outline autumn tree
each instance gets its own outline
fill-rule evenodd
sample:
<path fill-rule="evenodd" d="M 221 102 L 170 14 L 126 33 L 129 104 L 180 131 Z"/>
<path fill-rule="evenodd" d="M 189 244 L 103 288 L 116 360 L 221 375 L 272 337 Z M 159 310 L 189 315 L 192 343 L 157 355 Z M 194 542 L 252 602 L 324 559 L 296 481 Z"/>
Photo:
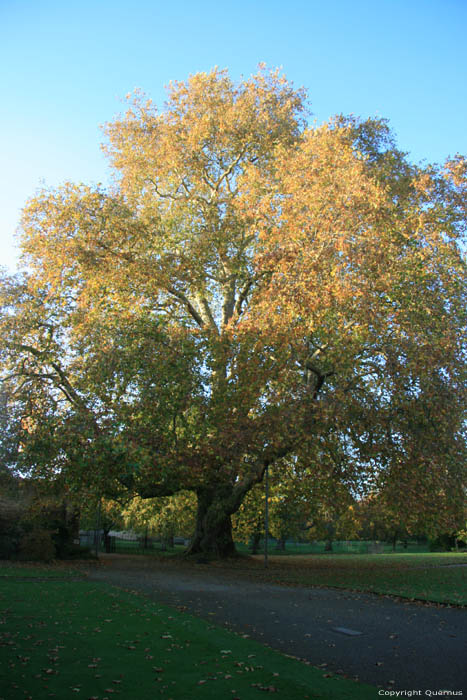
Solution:
<path fill-rule="evenodd" d="M 175 536 L 189 537 L 194 528 L 196 516 L 196 499 L 192 492 L 180 491 L 172 496 L 152 499 L 143 499 L 136 496 L 123 510 L 122 515 L 125 526 L 138 532 L 159 537 L 163 546 L 167 545 L 173 546 Z"/>
<path fill-rule="evenodd" d="M 3 284 L 5 367 L 13 398 L 24 406 L 24 449 L 33 468 L 62 470 L 73 484 L 91 483 L 103 493 L 117 483 L 144 498 L 166 497 L 185 489 L 197 495 L 197 524 L 190 551 L 228 555 L 234 552 L 230 519 L 268 466 L 295 457 L 319 466 L 324 454 L 333 461 L 334 479 L 361 486 L 377 481 L 395 484 L 404 471 L 416 482 L 429 476 L 426 497 L 442 492 L 457 505 L 466 479 L 459 458 L 465 448 L 462 423 L 465 357 L 465 267 L 459 247 L 465 224 L 466 162 L 459 157 L 442 167 L 415 167 L 397 150 L 385 121 L 337 118 L 322 126 L 307 128 L 305 95 L 278 73 L 264 70 L 238 84 L 218 69 L 170 85 L 167 103 L 160 112 L 142 93 L 132 96 L 128 113 L 106 126 L 106 149 L 116 176 L 111 189 L 70 184 L 37 194 L 25 207 L 21 228 L 25 276 Z"/>
<path fill-rule="evenodd" d="M 313 507 L 313 498 L 316 494 L 315 490 L 316 480 L 312 484 L 306 471 L 297 467 L 294 462 L 288 462 L 284 459 L 277 465 L 272 465 L 269 470 L 268 479 L 268 535 L 276 539 L 278 548 L 284 549 L 286 540 L 291 537 L 298 537 L 303 536 L 311 515 Z M 250 542 L 253 553 L 257 553 L 260 542 L 265 537 L 265 505 L 266 495 L 264 486 L 258 484 L 248 493 L 233 520 L 235 541 Z"/>
<path fill-rule="evenodd" d="M 346 483 L 345 475 L 336 473 L 335 463 L 322 453 L 318 459 L 315 453 L 313 460 L 284 459 L 269 469 L 268 502 L 268 524 L 269 534 L 276 539 L 278 549 L 285 549 L 286 540 L 290 538 L 305 540 L 320 539 L 332 540 L 355 535 L 357 524 L 352 514 L 353 500 L 351 489 L 355 490 L 352 484 Z M 256 553 L 260 540 L 264 537 L 265 517 L 265 488 L 258 484 L 248 494 L 233 519 L 235 541 L 252 542 L 252 548 Z"/>

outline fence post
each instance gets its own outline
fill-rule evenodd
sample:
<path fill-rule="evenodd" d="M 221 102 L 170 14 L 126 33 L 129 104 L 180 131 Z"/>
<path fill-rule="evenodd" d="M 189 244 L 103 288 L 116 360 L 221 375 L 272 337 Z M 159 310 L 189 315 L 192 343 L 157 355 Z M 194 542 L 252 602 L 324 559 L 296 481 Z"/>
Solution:
<path fill-rule="evenodd" d="M 269 527 L 269 467 L 267 464 L 265 471 L 265 532 L 264 555 L 264 564 L 265 568 L 268 568 L 268 549 Z"/>
<path fill-rule="evenodd" d="M 98 557 L 100 540 L 101 518 L 101 499 L 99 499 L 97 513 L 97 521 L 96 525 L 97 525 L 95 533 L 95 551 L 96 557 Z"/>

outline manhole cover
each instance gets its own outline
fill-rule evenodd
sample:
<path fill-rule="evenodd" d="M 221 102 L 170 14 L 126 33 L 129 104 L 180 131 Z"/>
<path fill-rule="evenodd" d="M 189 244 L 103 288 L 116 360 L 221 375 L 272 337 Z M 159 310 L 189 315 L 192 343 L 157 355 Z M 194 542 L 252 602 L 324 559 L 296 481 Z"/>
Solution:
<path fill-rule="evenodd" d="M 355 630 L 343 627 L 339 627 L 337 628 L 333 628 L 333 631 L 349 636 L 358 636 L 362 634 L 362 632 Z"/>

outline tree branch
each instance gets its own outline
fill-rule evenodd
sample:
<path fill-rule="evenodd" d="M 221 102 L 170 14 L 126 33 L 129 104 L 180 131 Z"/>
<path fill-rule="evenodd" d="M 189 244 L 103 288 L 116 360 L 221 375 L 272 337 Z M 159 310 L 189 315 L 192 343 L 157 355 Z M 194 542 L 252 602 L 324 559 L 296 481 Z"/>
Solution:
<path fill-rule="evenodd" d="M 222 311 L 222 328 L 226 327 L 233 315 L 235 306 L 235 302 L 236 280 L 233 275 L 224 286 L 224 301 Z"/>
<path fill-rule="evenodd" d="M 208 326 L 217 334 L 220 332 L 216 324 L 209 305 L 205 297 L 197 294 L 197 301 L 200 309 L 200 313 L 202 320 L 203 318 L 204 325 Z"/>
<path fill-rule="evenodd" d="M 201 329 L 205 326 L 205 322 L 202 317 L 195 308 L 188 298 L 183 292 L 179 292 L 176 288 L 170 286 L 166 288 L 167 292 L 177 299 L 182 302 L 192 317 Z"/>
<path fill-rule="evenodd" d="M 247 281 L 240 292 L 235 305 L 235 314 L 239 317 L 242 312 L 242 307 L 247 298 L 250 291 L 256 281 L 256 279 L 251 276 Z"/>

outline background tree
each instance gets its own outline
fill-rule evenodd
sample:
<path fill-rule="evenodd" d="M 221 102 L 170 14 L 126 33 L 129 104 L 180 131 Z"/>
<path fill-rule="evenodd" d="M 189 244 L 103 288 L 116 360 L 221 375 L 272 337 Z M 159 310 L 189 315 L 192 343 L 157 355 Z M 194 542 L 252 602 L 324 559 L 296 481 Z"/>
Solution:
<path fill-rule="evenodd" d="M 308 473 L 298 468 L 294 461 L 288 462 L 283 460 L 269 469 L 268 508 L 268 525 L 269 535 L 277 540 L 277 548 L 284 549 L 287 538 L 297 538 L 302 535 L 312 508 L 312 489 Z M 235 539 L 247 543 L 251 542 L 252 553 L 257 553 L 261 539 L 265 537 L 265 504 L 266 498 L 264 485 L 258 484 L 248 493 L 233 520 Z"/>
<path fill-rule="evenodd" d="M 348 486 L 336 471 L 336 465 L 322 453 L 320 462 L 292 459 L 284 459 L 270 469 L 269 482 L 269 534 L 277 540 L 277 548 L 284 550 L 288 539 L 304 540 L 315 539 L 325 539 L 332 544 L 332 540 L 341 538 L 348 539 L 356 535 L 358 527 L 357 520 L 353 511 L 354 500 Z M 265 517 L 265 486 L 257 485 L 250 491 L 233 520 L 235 539 L 245 542 L 252 542 L 252 548 L 257 551 L 260 540 L 264 537 Z"/>
<path fill-rule="evenodd" d="M 265 489 L 260 483 L 251 489 L 245 497 L 240 507 L 233 516 L 232 521 L 235 541 L 249 545 L 252 554 L 258 554 L 261 542 L 265 536 Z"/>
<path fill-rule="evenodd" d="M 159 537 L 163 546 L 173 547 L 175 535 L 189 538 L 194 530 L 196 519 L 196 498 L 192 492 L 180 491 L 172 496 L 152 499 L 143 499 L 136 497 L 125 507 L 122 513 L 125 526 L 139 533 Z"/>
<path fill-rule="evenodd" d="M 170 496 L 183 489 L 197 494 L 197 521 L 191 549 L 226 556 L 234 552 L 230 519 L 268 466 L 296 456 L 319 466 L 323 453 L 333 460 L 335 479 L 366 486 L 377 479 L 397 483 L 400 465 L 418 481 L 431 473 L 438 493 L 461 493 L 466 474 L 457 460 L 463 449 L 462 416 L 465 358 L 465 267 L 459 249 L 465 218 L 465 163 L 460 157 L 442 169 L 413 167 L 395 147 L 385 122 L 338 119 L 319 128 L 304 128 L 304 96 L 277 73 L 263 71 L 236 86 L 224 71 L 213 71 L 170 86 L 166 107 L 159 113 L 143 95 L 136 95 L 127 114 L 107 126 L 107 151 L 117 176 L 112 191 L 72 185 L 38 194 L 25 208 L 22 224 L 22 245 L 28 273 L 21 281 L 4 284 L 5 312 L 2 320 L 10 382 L 27 410 L 31 466 L 63 470 L 75 484 L 91 483 L 103 493 L 119 483 L 144 497 Z M 427 414 L 443 438 L 439 447 L 420 437 Z M 453 399 L 449 413 L 435 410 L 442 391 Z M 54 457 L 46 463 L 31 451 L 42 444 Z"/>

